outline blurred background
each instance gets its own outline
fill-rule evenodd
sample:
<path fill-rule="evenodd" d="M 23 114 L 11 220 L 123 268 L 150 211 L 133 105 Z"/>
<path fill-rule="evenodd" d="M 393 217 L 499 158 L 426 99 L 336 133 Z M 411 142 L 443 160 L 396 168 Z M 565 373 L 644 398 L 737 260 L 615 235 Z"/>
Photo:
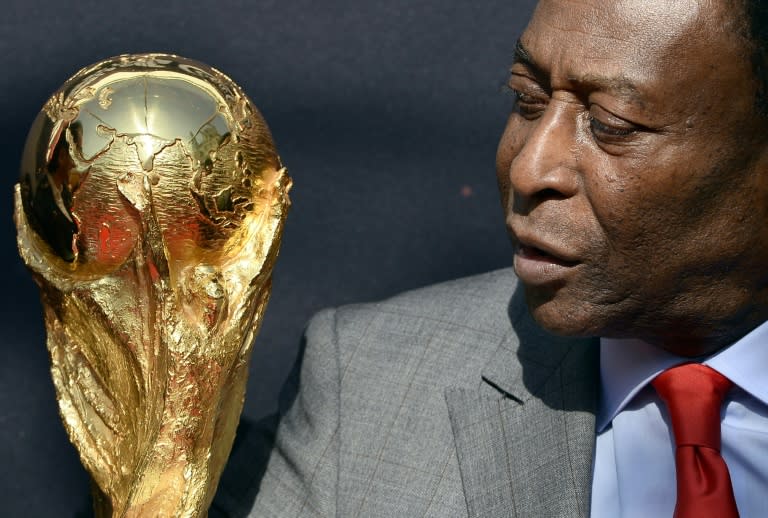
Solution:
<path fill-rule="evenodd" d="M 82 66 L 125 52 L 165 51 L 202 61 L 221 69 L 245 89 L 267 120 L 284 163 L 294 179 L 293 203 L 274 277 L 273 296 L 255 347 L 244 414 L 253 421 L 275 410 L 278 391 L 295 358 L 306 319 L 323 307 L 379 299 L 419 286 L 508 266 L 512 259 L 496 191 L 494 168 L 495 148 L 513 101 L 503 90 L 516 41 L 533 8 L 534 0 L 485 0 L 478 2 L 427 0 L 376 2 L 369 0 L 271 0 L 206 2 L 185 0 L 59 3 L 48 0 L 6 0 L 0 22 L 0 139 L 5 167 L 0 186 L 0 260 L 5 274 L 0 296 L 0 479 L 0 516 L 90 516 L 88 480 L 59 421 L 44 339 L 44 329 L 37 289 L 17 255 L 12 217 L 12 193 L 25 136 L 35 116 L 51 93 Z"/>

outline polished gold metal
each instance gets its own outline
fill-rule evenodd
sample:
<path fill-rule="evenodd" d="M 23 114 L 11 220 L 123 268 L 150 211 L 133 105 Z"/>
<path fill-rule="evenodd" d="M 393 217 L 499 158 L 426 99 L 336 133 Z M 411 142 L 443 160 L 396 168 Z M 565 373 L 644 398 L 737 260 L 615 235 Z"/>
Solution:
<path fill-rule="evenodd" d="M 277 155 L 267 125 L 243 91 L 225 75 L 206 65 L 171 54 L 122 55 L 80 70 L 51 97 L 32 126 L 26 145 L 14 201 L 18 248 L 41 290 L 53 380 L 64 425 L 93 481 L 94 505 L 98 516 L 138 517 L 205 516 L 232 445 L 243 402 L 252 340 L 259 327 L 270 292 L 272 272 L 289 203 L 290 180 Z"/>

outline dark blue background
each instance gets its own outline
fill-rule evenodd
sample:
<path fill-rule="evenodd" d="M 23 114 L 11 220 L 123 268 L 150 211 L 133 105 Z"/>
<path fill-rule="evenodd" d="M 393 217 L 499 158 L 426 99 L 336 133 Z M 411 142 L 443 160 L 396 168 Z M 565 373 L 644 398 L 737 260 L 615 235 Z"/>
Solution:
<path fill-rule="evenodd" d="M 123 52 L 166 51 L 197 59 L 219 68 L 243 86 L 267 119 L 282 157 L 295 181 L 292 208 L 274 280 L 273 296 L 254 353 L 245 414 L 254 419 L 272 412 L 280 385 L 294 359 L 305 321 L 321 307 L 382 298 L 406 289 L 509 265 L 511 257 L 495 186 L 493 154 L 512 102 L 502 91 L 517 38 L 532 10 L 533 0 L 444 1 L 289 0 L 202 2 L 183 0 L 146 2 L 17 0 L 5 2 L 0 22 L 0 135 L 4 168 L 0 190 L 0 259 L 4 273 L 0 299 L 0 516 L 73 516 L 89 512 L 88 481 L 59 421 L 44 342 L 42 317 L 36 289 L 16 253 L 12 217 L 12 192 L 24 138 L 31 122 L 49 95 L 80 67 Z"/>

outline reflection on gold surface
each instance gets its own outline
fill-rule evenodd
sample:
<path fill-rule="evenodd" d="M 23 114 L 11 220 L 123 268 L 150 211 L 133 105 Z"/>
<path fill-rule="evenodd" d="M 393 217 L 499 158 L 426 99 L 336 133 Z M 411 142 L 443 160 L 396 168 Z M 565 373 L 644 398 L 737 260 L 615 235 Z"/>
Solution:
<path fill-rule="evenodd" d="M 41 289 L 52 374 L 64 425 L 94 483 L 94 503 L 98 516 L 205 516 L 232 443 L 242 407 L 252 340 L 258 329 L 270 291 L 270 279 L 288 206 L 291 182 L 276 153 L 268 127 L 241 89 L 223 74 L 203 64 L 168 54 L 122 55 L 80 70 L 51 97 L 34 123 L 27 140 L 14 199 L 19 251 Z"/>

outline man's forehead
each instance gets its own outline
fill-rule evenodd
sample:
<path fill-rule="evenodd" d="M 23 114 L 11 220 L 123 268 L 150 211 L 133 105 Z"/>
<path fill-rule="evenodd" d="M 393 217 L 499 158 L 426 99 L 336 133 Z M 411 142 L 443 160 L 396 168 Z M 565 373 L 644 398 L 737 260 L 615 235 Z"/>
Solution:
<path fill-rule="evenodd" d="M 582 49 L 598 56 L 605 52 L 616 53 L 626 49 L 632 53 L 636 48 L 649 47 L 654 43 L 677 41 L 683 35 L 690 37 L 691 28 L 697 25 L 705 25 L 723 10 L 715 2 L 702 6 L 698 0 L 541 0 L 538 4 L 523 37 L 524 42 L 529 50 L 533 50 L 534 38 L 556 38 L 561 46 L 550 45 L 552 51 Z M 707 33 L 701 33 L 700 37 L 706 37 Z"/>
<path fill-rule="evenodd" d="M 515 60 L 528 64 L 560 80 L 575 80 L 600 84 L 628 93 L 645 80 L 651 70 L 668 69 L 672 74 L 682 66 L 700 65 L 713 59 L 711 51 L 720 51 L 715 42 L 734 38 L 722 30 L 724 9 L 721 3 L 691 0 L 541 0 L 516 49 Z"/>
<path fill-rule="evenodd" d="M 575 14 L 585 13 L 591 18 L 603 21 L 615 18 L 631 23 L 643 19 L 655 19 L 659 21 L 672 18 L 678 20 L 699 17 L 703 12 L 714 11 L 722 11 L 732 12 L 734 2 L 724 0 L 581 0 L 539 0 L 536 7 L 534 17 L 537 13 L 544 12 L 555 14 L 560 13 L 563 20 L 572 20 Z"/>

